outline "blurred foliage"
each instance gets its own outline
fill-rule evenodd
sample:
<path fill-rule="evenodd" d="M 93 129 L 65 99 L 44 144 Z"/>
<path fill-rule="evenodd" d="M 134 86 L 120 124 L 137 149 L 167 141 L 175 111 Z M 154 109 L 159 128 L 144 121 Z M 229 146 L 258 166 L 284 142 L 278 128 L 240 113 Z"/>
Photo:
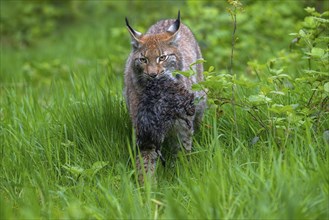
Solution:
<path fill-rule="evenodd" d="M 124 15 L 129 7 L 132 5 L 138 10 L 143 8 L 144 4 L 141 2 L 136 2 L 124 1 L 120 2 L 116 1 L 106 1 L 68 0 L 64 1 L 48 0 L 19 0 L 15 1 L 3 0 L 1 2 L 1 43 L 17 46 L 27 46 L 35 44 L 42 38 L 53 34 L 59 31 L 65 31 L 64 27 L 68 28 L 73 24 L 82 24 L 85 22 L 93 22 L 104 17 L 104 16 L 116 23 L 119 19 L 123 20 Z M 156 6 L 156 4 L 152 4 L 151 5 Z"/>
<path fill-rule="evenodd" d="M 22 69 L 25 79 L 28 83 L 33 84 L 41 83 L 45 85 L 49 85 L 51 84 L 51 80 L 66 79 L 68 78 L 69 74 L 69 68 L 67 65 L 61 64 L 59 60 L 53 60 L 52 62 L 32 63 L 26 62 Z"/>
<path fill-rule="evenodd" d="M 158 20 L 170 17 L 174 18 L 180 8 L 183 22 L 191 27 L 201 46 L 205 59 L 217 68 L 227 68 L 230 54 L 231 30 L 232 26 L 230 17 L 227 11 L 227 1 L 195 1 L 191 0 L 183 1 L 86 1 L 69 0 L 65 1 L 41 0 L 9 1 L 3 0 L 1 4 L 1 45 L 23 46 L 36 45 L 44 38 L 65 32 L 73 26 L 80 26 L 86 24 L 93 24 L 97 28 L 106 28 L 113 40 L 125 36 L 128 41 L 128 37 L 124 23 L 124 17 L 127 15 L 134 27 L 142 32 L 146 31 L 149 26 Z M 236 42 L 235 61 L 237 70 L 245 70 L 246 63 L 250 60 L 258 59 L 263 62 L 272 56 L 274 51 L 289 47 L 289 37 L 287 33 L 296 31 L 296 25 L 301 18 L 305 16 L 303 8 L 307 6 L 313 6 L 325 11 L 329 6 L 325 1 L 289 1 L 288 5 L 286 1 L 262 1 L 246 1 L 241 2 L 245 5 L 243 13 L 239 13 L 237 18 L 239 25 Z M 128 44 L 121 45 L 120 49 L 126 48 Z M 114 47 L 119 46 L 113 43 Z"/>
<path fill-rule="evenodd" d="M 40 37 L 45 36 L 50 34 L 58 28 L 60 19 L 63 22 L 74 18 L 75 14 L 73 12 L 72 8 L 65 7 L 72 4 L 73 2 L 55 1 L 57 2 L 47 1 L 34 1 L 28 0 L 26 1 L 1 1 L 1 40 L 7 43 L 16 45 L 19 44 L 23 44 L 27 45 L 32 43 L 38 41 Z"/>

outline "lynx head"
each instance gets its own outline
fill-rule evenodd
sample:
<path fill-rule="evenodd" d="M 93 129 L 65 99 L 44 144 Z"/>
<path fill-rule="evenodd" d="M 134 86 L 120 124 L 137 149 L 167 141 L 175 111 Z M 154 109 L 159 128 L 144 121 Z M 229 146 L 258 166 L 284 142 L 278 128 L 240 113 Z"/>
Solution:
<path fill-rule="evenodd" d="M 133 51 L 133 57 L 132 55 L 134 73 L 138 75 L 138 77 L 145 79 L 150 79 L 162 76 L 163 75 L 168 75 L 172 78 L 172 72 L 175 70 L 180 69 L 180 57 L 179 52 L 177 49 L 177 41 L 179 37 L 180 25 L 180 12 L 178 12 L 178 18 L 163 32 L 160 31 L 156 33 L 143 34 L 133 29 L 129 24 L 126 17 L 126 24 L 131 36 L 131 40 Z"/>

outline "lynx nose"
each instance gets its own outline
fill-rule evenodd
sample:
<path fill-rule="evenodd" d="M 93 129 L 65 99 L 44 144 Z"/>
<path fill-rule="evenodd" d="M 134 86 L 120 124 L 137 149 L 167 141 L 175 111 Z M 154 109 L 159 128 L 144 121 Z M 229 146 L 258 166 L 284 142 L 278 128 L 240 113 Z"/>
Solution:
<path fill-rule="evenodd" d="M 155 78 L 157 75 L 157 73 L 153 72 L 154 73 L 149 73 L 149 75 L 151 78 Z"/>

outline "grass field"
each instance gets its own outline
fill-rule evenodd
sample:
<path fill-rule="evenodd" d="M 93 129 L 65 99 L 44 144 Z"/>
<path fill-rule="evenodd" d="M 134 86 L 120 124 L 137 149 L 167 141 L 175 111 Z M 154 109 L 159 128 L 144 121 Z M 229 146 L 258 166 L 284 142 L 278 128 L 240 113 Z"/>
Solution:
<path fill-rule="evenodd" d="M 21 47 L 1 46 L 0 118 L 1 158 L 0 179 L 0 219 L 142 219 L 329 219 L 329 168 L 328 161 L 329 151 L 328 132 L 329 120 L 327 111 L 321 111 L 318 119 L 299 116 L 300 122 L 288 121 L 283 133 L 279 128 L 264 132 L 259 124 L 277 115 L 269 108 L 259 108 L 263 119 L 254 119 L 245 108 L 235 106 L 236 116 L 231 104 L 225 104 L 219 110 L 212 106 L 207 111 L 202 126 L 195 136 L 191 155 L 180 153 L 174 168 L 157 167 L 157 180 L 148 179 L 143 187 L 139 185 L 135 176 L 135 149 L 133 132 L 123 96 L 123 70 L 126 57 L 130 51 L 128 31 L 111 19 L 98 22 L 91 22 L 66 28 L 42 39 L 32 47 Z M 255 88 L 248 89 L 236 87 L 236 97 L 241 100 L 255 93 Z M 300 101 L 300 95 L 287 92 L 285 97 L 278 97 L 283 103 Z M 307 101 L 313 94 L 307 85 L 301 94 Z M 282 48 L 277 48 L 270 56 L 277 54 Z M 231 45 L 227 43 L 226 50 L 230 51 Z M 236 130 L 234 120 L 238 121 Z"/>

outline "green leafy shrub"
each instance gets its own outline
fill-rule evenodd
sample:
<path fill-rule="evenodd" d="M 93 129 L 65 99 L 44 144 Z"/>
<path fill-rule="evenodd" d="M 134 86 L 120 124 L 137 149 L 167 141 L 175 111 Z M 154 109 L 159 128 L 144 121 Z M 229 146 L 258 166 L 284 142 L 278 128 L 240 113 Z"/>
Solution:
<path fill-rule="evenodd" d="M 246 64 L 251 60 L 257 59 L 264 62 L 274 55 L 273 51 L 289 47 L 289 30 L 293 30 L 299 18 L 303 18 L 302 3 L 298 1 L 291 1 L 288 8 L 285 1 L 278 1 L 274 4 L 270 1 L 243 1 L 244 5 L 243 11 L 237 14 L 237 19 L 239 23 L 239 27 L 237 33 L 234 62 L 235 62 L 235 71 L 246 71 Z M 186 8 L 182 13 L 182 21 L 192 28 L 197 38 L 200 43 L 203 54 L 207 61 L 217 69 L 228 70 L 229 64 L 231 48 L 226 46 L 231 44 L 232 26 L 230 14 L 226 12 L 228 6 L 222 1 L 209 2 L 207 1 L 188 1 Z"/>
<path fill-rule="evenodd" d="M 275 139 L 278 146 L 283 147 L 293 135 L 302 135 L 309 127 L 313 130 L 315 135 L 323 134 L 329 126 L 328 113 L 329 97 L 328 99 L 329 75 L 328 47 L 329 39 L 327 34 L 329 30 L 328 26 L 329 20 L 329 12 L 320 13 L 316 12 L 314 8 L 305 8 L 309 15 L 305 17 L 304 21 L 299 24 L 300 28 L 299 32 L 291 34 L 294 38 L 289 52 L 283 50 L 279 52 L 276 57 L 269 59 L 267 63 L 261 64 L 256 60 L 248 62 L 248 69 L 249 75 L 254 77 L 248 78 L 244 75 L 235 74 L 231 74 L 227 71 L 214 71 L 215 68 L 211 66 L 208 71 L 204 71 L 205 81 L 193 87 L 196 91 L 202 89 L 207 91 L 210 106 L 221 112 L 229 106 L 223 106 L 230 103 L 229 108 L 237 106 L 243 110 L 238 116 L 232 114 L 232 109 L 228 110 L 228 120 L 239 125 L 236 129 L 243 130 L 252 130 L 254 134 L 254 138 L 250 137 L 252 145 L 259 140 L 259 135 L 263 136 L 265 141 L 270 137 Z M 251 124 L 245 125 L 239 122 L 244 119 L 238 117 L 250 117 Z M 232 72 L 236 73 L 236 69 Z"/>

